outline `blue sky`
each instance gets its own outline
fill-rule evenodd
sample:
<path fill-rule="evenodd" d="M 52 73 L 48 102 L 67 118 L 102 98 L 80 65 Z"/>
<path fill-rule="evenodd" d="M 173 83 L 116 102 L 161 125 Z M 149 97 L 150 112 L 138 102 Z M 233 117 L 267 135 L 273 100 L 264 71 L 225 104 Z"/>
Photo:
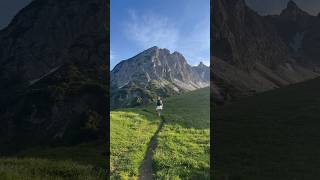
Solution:
<path fill-rule="evenodd" d="M 210 0 L 110 0 L 110 15 L 110 70 L 122 60 L 130 58 L 144 50 L 154 46 L 161 48 L 167 48 L 172 52 L 177 51 L 183 54 L 190 65 L 197 65 L 201 60 L 209 66 L 210 60 Z"/>

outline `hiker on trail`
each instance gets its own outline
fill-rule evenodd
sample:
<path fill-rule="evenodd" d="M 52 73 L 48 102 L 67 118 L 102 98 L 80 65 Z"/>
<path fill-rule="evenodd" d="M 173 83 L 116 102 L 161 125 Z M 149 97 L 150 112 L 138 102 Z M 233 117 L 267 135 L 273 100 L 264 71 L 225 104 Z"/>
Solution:
<path fill-rule="evenodd" d="M 156 110 L 159 117 L 160 117 L 162 109 L 163 109 L 163 105 L 162 101 L 160 97 L 158 97 L 156 104 Z"/>

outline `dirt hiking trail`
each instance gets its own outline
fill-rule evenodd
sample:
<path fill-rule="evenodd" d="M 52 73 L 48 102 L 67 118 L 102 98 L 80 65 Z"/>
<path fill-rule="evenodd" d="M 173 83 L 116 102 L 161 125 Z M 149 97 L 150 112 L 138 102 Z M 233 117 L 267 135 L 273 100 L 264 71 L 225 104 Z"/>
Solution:
<path fill-rule="evenodd" d="M 144 159 L 140 167 L 139 171 L 140 177 L 139 175 L 139 180 L 151 180 L 153 179 L 153 175 L 152 162 L 153 153 L 157 145 L 157 138 L 159 133 L 164 125 L 164 119 L 161 115 L 161 122 L 157 130 L 151 139 L 148 146 Z"/>

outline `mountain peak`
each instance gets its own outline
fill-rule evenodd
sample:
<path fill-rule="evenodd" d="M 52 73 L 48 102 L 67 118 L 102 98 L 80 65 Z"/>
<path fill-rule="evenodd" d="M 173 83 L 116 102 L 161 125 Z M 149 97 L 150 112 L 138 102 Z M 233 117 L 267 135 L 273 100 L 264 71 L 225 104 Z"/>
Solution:
<path fill-rule="evenodd" d="M 298 8 L 297 4 L 292 0 L 290 0 L 287 5 L 287 8 L 290 9 L 294 9 Z"/>
<path fill-rule="evenodd" d="M 176 51 L 175 50 L 172 54 L 174 55 L 183 56 L 180 52 Z"/>
<path fill-rule="evenodd" d="M 158 46 L 154 46 L 150 48 L 145 50 L 144 52 L 151 53 L 157 52 L 161 52 L 166 54 L 170 54 L 170 50 L 169 50 L 165 48 L 159 48 Z"/>
<path fill-rule="evenodd" d="M 302 8 L 299 8 L 297 4 L 292 0 L 290 0 L 288 3 L 286 8 L 281 12 L 281 16 L 284 17 L 288 18 L 292 20 L 296 20 L 299 17 L 305 17 L 309 16 L 309 14 L 301 9 Z"/>
<path fill-rule="evenodd" d="M 154 46 L 150 48 L 148 49 L 159 49 L 159 47 L 158 46 Z"/>
<path fill-rule="evenodd" d="M 153 47 L 146 49 L 145 52 L 156 51 L 160 48 L 156 46 L 153 46 Z"/>
<path fill-rule="evenodd" d="M 208 67 L 201 61 L 198 66 L 201 67 Z"/>
<path fill-rule="evenodd" d="M 162 96 L 168 96 L 205 87 L 209 85 L 210 80 L 209 75 L 209 68 L 199 67 L 191 67 L 181 53 L 174 51 L 172 54 L 168 49 L 162 48 L 155 48 L 153 47 L 131 58 L 121 62 L 111 71 L 110 76 L 112 90 L 114 95 L 111 98 L 113 102 L 124 102 L 123 105 L 116 105 L 116 103 L 111 103 L 111 107 L 119 106 L 128 107 L 133 106 L 132 102 L 136 102 L 135 98 L 142 97 L 145 99 L 145 103 L 149 102 L 153 99 L 149 96 L 149 92 L 153 92 Z M 125 90 L 124 95 L 117 93 L 120 90 Z M 158 90 L 154 89 L 158 87 Z"/>

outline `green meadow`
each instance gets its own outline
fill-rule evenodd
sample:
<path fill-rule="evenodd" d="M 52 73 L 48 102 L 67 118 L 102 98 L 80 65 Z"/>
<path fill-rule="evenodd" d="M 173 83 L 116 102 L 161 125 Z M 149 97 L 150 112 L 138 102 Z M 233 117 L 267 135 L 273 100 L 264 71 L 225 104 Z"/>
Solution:
<path fill-rule="evenodd" d="M 124 109 L 126 110 L 113 111 L 110 115 L 110 151 L 111 155 L 110 160 L 110 167 L 111 175 L 112 179 L 138 178 L 139 172 L 139 168 L 142 162 L 149 143 L 151 138 L 155 132 L 160 123 L 160 119 L 155 116 L 155 113 L 151 113 L 146 109 Z"/>
<path fill-rule="evenodd" d="M 210 159 L 210 107 L 209 88 L 203 89 L 164 99 L 163 119 L 165 120 L 164 125 L 160 131 L 157 138 L 157 144 L 152 159 L 153 179 L 209 179 Z M 137 179 L 139 176 L 139 170 L 151 139 L 160 124 L 161 120 L 156 115 L 153 103 L 145 107 L 129 109 L 116 110 L 111 112 L 110 126 L 111 132 L 111 167 L 112 179 Z"/>

